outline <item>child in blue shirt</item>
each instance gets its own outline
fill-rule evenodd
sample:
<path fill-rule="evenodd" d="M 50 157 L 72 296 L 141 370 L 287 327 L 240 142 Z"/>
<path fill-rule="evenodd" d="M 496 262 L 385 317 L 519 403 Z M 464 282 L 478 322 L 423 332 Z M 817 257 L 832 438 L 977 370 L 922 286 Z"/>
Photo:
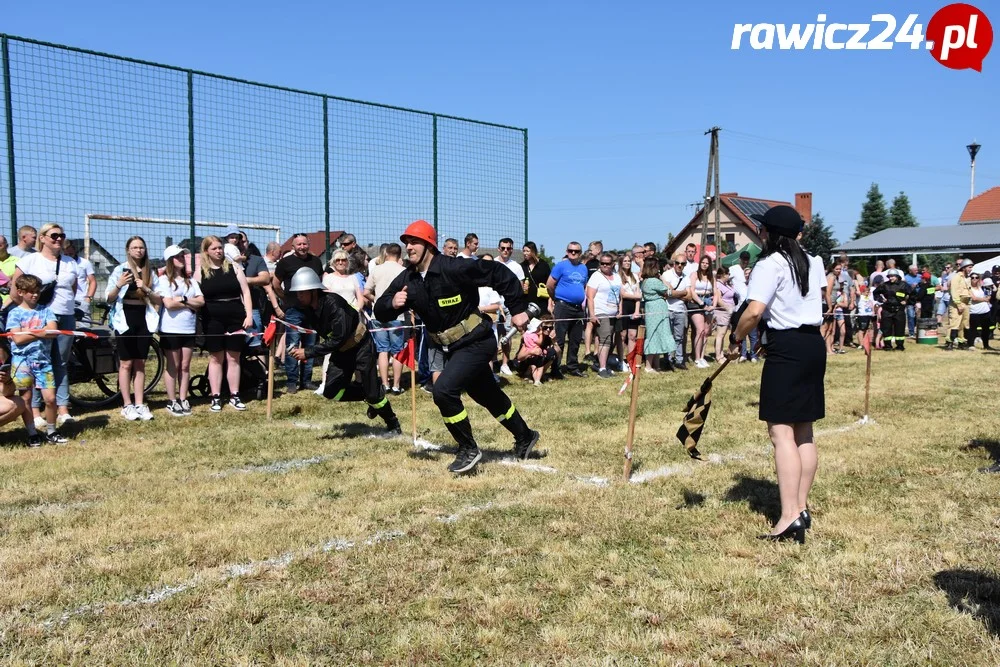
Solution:
<path fill-rule="evenodd" d="M 56 430 L 56 388 L 51 357 L 52 344 L 47 340 L 60 335 L 54 331 L 57 327 L 57 318 L 46 306 L 37 306 L 41 289 L 41 282 L 35 275 L 23 274 L 16 280 L 15 285 L 22 299 L 21 304 L 11 310 L 7 318 L 7 331 L 13 334 L 11 344 L 11 360 L 13 381 L 26 404 L 30 405 L 32 390 L 36 389 L 40 391 L 45 405 L 44 412 L 47 425 L 47 434 L 43 437 L 38 434 L 31 419 L 24 419 L 29 436 L 28 446 L 36 447 L 45 442 L 52 444 L 64 444 L 68 440 Z"/>

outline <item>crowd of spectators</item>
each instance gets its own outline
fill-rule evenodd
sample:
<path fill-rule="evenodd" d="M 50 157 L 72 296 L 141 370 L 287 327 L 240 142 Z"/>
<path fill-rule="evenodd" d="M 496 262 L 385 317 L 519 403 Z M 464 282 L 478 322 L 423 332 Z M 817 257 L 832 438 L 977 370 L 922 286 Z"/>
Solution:
<path fill-rule="evenodd" d="M 404 367 L 399 358 L 410 336 L 416 340 L 419 385 L 429 392 L 448 355 L 423 335 L 419 320 L 375 321 L 370 307 L 406 266 L 400 243 L 383 244 L 372 261 L 351 233 L 342 236 L 327 265 L 310 252 L 306 235 L 295 235 L 286 254 L 272 241 L 262 254 L 237 227 L 229 227 L 223 237 L 206 236 L 195 264 L 181 246 L 167 247 L 162 270 L 152 270 L 144 239 L 135 235 L 125 245 L 126 261 L 112 271 L 104 296 L 110 308 L 110 324 L 119 338 L 119 384 L 124 419 L 148 421 L 154 417 L 144 397 L 145 365 L 152 336 L 158 333 L 166 362 L 167 413 L 178 417 L 192 414 L 189 396 L 191 359 L 197 349 L 208 354 L 209 411 L 220 412 L 227 389 L 231 408 L 243 411 L 241 365 L 247 351 L 260 351 L 263 326 L 273 315 L 293 325 L 305 325 L 307 314 L 284 295 L 291 277 L 304 266 L 314 270 L 324 286 L 367 315 L 378 352 L 379 377 L 388 394 L 405 392 Z M 593 372 L 603 380 L 628 370 L 627 360 L 637 344 L 639 326 L 644 325 L 644 371 L 651 373 L 705 369 L 722 362 L 734 312 L 746 298 L 753 257 L 745 251 L 729 266 L 721 266 L 692 243 L 668 258 L 651 241 L 621 252 L 605 251 L 602 241 L 567 243 L 564 255 L 550 267 L 531 240 L 521 246 L 522 261 L 516 261 L 514 240 L 501 238 L 494 254 L 481 252 L 479 237 L 471 232 L 461 241 L 449 237 L 442 245 L 443 254 L 471 261 L 500 261 L 516 276 L 538 313 L 520 338 L 508 336 L 504 301 L 491 287 L 480 288 L 480 312 L 493 321 L 497 341 L 496 378 L 517 376 L 535 385 Z M 27 332 L 39 330 L 72 330 L 89 311 L 97 287 L 92 265 L 78 255 L 58 224 L 22 228 L 13 247 L 0 235 L 0 286 L 10 346 L 2 351 L 0 422 L 7 423 L 23 412 L 30 444 L 66 441 L 57 429 L 71 420 L 66 367 L 72 336 Z M 832 259 L 826 278 L 823 333 L 829 354 L 844 354 L 872 330 L 874 348 L 898 349 L 924 329 L 942 329 L 950 347 L 971 349 L 977 339 L 988 349 L 997 321 L 1000 265 L 983 274 L 972 273 L 968 259 L 935 275 L 926 267 L 909 266 L 905 274 L 892 261 L 878 261 L 873 272 L 862 276 L 843 256 Z M 312 361 L 299 362 L 283 351 L 314 344 L 315 336 L 289 327 L 281 340 L 286 395 L 317 388 Z M 738 361 L 757 362 L 757 338 L 752 331 Z"/>

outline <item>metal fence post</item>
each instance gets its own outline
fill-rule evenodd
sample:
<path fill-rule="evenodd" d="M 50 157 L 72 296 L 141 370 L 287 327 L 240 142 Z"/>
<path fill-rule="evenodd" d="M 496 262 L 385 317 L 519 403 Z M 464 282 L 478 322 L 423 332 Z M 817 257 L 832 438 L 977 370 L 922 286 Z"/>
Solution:
<path fill-rule="evenodd" d="M 436 232 L 438 229 L 438 118 L 437 114 L 432 114 L 433 141 L 433 224 Z"/>
<path fill-rule="evenodd" d="M 18 242 L 17 231 L 18 226 L 17 217 L 16 194 L 15 164 L 11 83 L 9 57 L 9 45 L 7 36 L 3 36 L 0 40 L 2 44 L 4 99 L 5 108 L 8 172 L 8 184 L 10 204 L 10 213 L 11 231 L 10 240 L 16 243 Z"/>
<path fill-rule="evenodd" d="M 523 130 L 523 154 L 524 164 L 523 168 L 524 178 L 524 243 L 527 243 L 529 239 L 528 232 L 528 131 L 525 127 Z"/>
<path fill-rule="evenodd" d="M 188 70 L 187 77 L 188 109 L 188 141 L 189 163 L 189 205 L 191 246 L 190 251 L 192 259 L 192 272 L 194 269 L 194 257 L 196 253 L 200 252 L 200 248 L 195 248 L 196 239 L 195 167 L 194 119 L 193 73 Z"/>
<path fill-rule="evenodd" d="M 324 167 L 324 194 L 325 228 L 325 240 L 324 244 L 327 257 L 328 259 L 330 255 L 330 175 L 329 152 L 328 99 L 328 98 L 325 94 L 322 98 L 323 122 L 323 145 Z"/>

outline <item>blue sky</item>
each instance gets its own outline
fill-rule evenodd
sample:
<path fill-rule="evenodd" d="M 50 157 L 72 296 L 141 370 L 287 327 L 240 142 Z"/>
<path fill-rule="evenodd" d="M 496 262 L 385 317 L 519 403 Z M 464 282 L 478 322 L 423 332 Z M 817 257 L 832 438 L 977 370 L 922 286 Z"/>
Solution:
<path fill-rule="evenodd" d="M 874 8 L 870 3 L 716 2 L 671 6 L 666 3 L 444 2 L 416 3 L 230 3 L 177 1 L 169 3 L 8 3 L 0 30 L 8 33 L 303 89 L 527 127 L 530 147 L 530 237 L 552 250 L 569 240 L 603 239 L 608 247 L 623 247 L 637 241 L 662 241 L 685 224 L 703 193 L 708 148 L 707 127 L 721 126 L 721 190 L 765 198 L 790 199 L 795 192 L 808 191 L 840 240 L 851 238 L 868 185 L 876 180 L 888 198 L 905 190 L 922 226 L 954 223 L 968 198 L 969 162 L 965 147 L 973 138 L 984 146 L 977 162 L 976 192 L 1000 184 L 1000 53 L 988 55 L 982 73 L 944 69 L 926 53 L 898 43 L 892 51 L 731 51 L 733 23 L 813 22 L 820 11 L 844 23 L 867 22 L 873 12 L 892 10 L 900 21 L 916 12 L 924 25 L 942 4 L 918 1 Z"/>

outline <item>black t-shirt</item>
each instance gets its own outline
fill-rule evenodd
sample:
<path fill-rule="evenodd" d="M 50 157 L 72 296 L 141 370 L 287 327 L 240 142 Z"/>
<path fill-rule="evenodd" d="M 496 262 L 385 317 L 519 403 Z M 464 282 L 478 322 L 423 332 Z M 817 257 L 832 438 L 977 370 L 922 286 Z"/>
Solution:
<path fill-rule="evenodd" d="M 289 299 L 287 295 L 290 279 L 301 267 L 309 267 L 314 271 L 319 279 L 322 279 L 323 273 L 323 268 L 320 260 L 317 256 L 310 254 L 303 259 L 293 253 L 279 259 L 275 268 L 274 275 L 281 282 L 283 291 L 286 293 L 285 306 L 297 306 L 297 299 Z"/>
<path fill-rule="evenodd" d="M 265 261 L 262 257 L 255 255 L 250 255 L 244 265 L 244 273 L 247 278 L 253 278 L 268 271 Z M 262 286 L 250 286 L 251 301 L 254 309 L 261 310 L 266 299 L 266 295 Z"/>
<path fill-rule="evenodd" d="M 585 265 L 587 269 L 588 273 L 588 280 L 599 270 L 600 264 L 599 259 L 595 257 L 588 261 L 587 261 Z"/>

